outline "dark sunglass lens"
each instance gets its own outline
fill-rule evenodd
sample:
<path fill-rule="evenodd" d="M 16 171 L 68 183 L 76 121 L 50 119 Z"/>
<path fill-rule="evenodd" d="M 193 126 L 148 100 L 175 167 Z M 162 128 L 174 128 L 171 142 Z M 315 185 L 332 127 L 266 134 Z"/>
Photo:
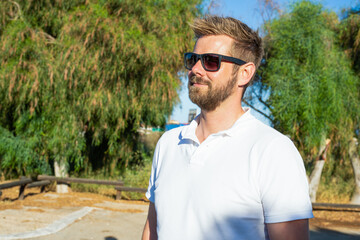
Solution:
<path fill-rule="evenodd" d="M 219 62 L 219 57 L 215 55 L 204 55 L 203 58 L 204 66 L 206 70 L 211 71 L 215 71 L 219 69 L 219 65 L 220 61 Z"/>
<path fill-rule="evenodd" d="M 196 63 L 196 55 L 192 53 L 188 53 L 186 54 L 185 55 L 185 67 L 190 70 Z"/>

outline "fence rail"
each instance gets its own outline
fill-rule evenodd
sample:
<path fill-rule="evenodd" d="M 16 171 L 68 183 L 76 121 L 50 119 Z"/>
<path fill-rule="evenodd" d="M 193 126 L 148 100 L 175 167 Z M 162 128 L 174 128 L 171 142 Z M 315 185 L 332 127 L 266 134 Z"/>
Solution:
<path fill-rule="evenodd" d="M 44 180 L 55 181 L 58 183 L 78 183 L 91 184 L 110 185 L 123 186 L 124 184 L 122 181 L 118 180 L 119 181 L 103 180 L 90 179 L 78 178 L 67 178 L 44 175 L 38 175 L 37 180 Z"/>
<path fill-rule="evenodd" d="M 4 189 L 20 186 L 18 199 L 23 201 L 24 197 L 25 188 L 41 187 L 41 192 L 45 191 L 45 186 L 50 184 L 53 180 L 58 184 L 63 184 L 78 183 L 87 184 L 110 185 L 115 186 L 116 192 L 117 190 L 116 199 L 121 199 L 121 191 L 140 192 L 146 192 L 146 189 L 129 187 L 123 187 L 124 183 L 120 180 L 116 181 L 106 180 L 86 179 L 82 178 L 67 178 L 59 177 L 44 175 L 37 175 L 37 181 L 33 181 L 32 179 L 25 177 L 21 177 L 20 180 L 10 182 L 6 183 L 0 184 L 0 197 L 2 194 L 1 190 Z"/>
<path fill-rule="evenodd" d="M 24 198 L 24 193 L 26 186 L 30 183 L 32 183 L 32 179 L 24 177 L 21 177 L 20 180 L 15 181 L 7 183 L 1 184 L 0 185 L 0 190 L 4 189 L 10 188 L 18 186 L 20 186 L 18 199 L 23 200 Z M 0 197 L 2 194 L 2 192 L 0 191 Z"/>
<path fill-rule="evenodd" d="M 21 179 L 16 181 L 0 184 L 0 190 L 10 188 L 17 186 L 29 184 L 29 183 L 34 182 L 29 178 L 21 178 Z"/>
<path fill-rule="evenodd" d="M 121 191 L 140 192 L 144 193 L 148 190 L 146 188 L 126 187 L 122 181 L 98 180 L 94 179 L 74 178 L 62 178 L 53 176 L 43 175 L 39 175 L 37 178 L 38 181 L 34 181 L 31 179 L 26 177 L 22 177 L 18 180 L 6 183 L 0 184 L 0 198 L 2 194 L 1 190 L 4 189 L 20 186 L 19 195 L 19 200 L 23 200 L 25 188 L 41 187 L 41 192 L 43 192 L 46 185 L 50 185 L 51 181 L 55 181 L 58 183 L 64 183 L 68 184 L 73 183 L 94 184 L 105 185 L 114 185 L 117 192 L 116 199 L 121 199 Z M 339 211 L 360 212 L 360 205 L 352 204 L 345 204 L 323 203 L 312 203 L 313 210 L 322 211 Z"/>
<path fill-rule="evenodd" d="M 356 212 L 360 212 L 360 205 L 354 204 L 344 204 L 326 203 L 312 203 L 313 209 L 313 210 L 332 211 L 341 211 Z"/>

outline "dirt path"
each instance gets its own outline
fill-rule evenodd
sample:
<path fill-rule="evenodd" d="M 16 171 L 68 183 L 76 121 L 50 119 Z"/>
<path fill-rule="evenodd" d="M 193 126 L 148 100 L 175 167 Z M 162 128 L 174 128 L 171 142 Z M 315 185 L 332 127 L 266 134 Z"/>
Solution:
<path fill-rule="evenodd" d="M 83 240 L 87 239 L 122 240 L 140 239 L 143 227 L 147 214 L 148 203 L 141 201 L 136 202 L 132 201 L 117 201 L 112 197 L 108 197 L 90 193 L 80 193 L 58 194 L 51 192 L 39 194 L 39 189 L 33 189 L 27 190 L 25 200 L 21 201 L 17 200 L 18 188 L 13 188 L 8 190 L 4 190 L 0 203 L 0 239 L 23 239 L 30 236 L 23 233 L 45 233 L 45 235 L 38 235 L 28 239 L 34 239 L 39 240 L 50 239 L 54 240 L 67 239 Z M 360 240 L 360 213 L 345 212 L 314 211 L 315 218 L 310 220 L 311 234 L 311 240 L 320 240 L 324 239 L 329 240 L 337 239 L 346 240 Z M 12 238 L 6 238 L 6 236 L 12 236 Z"/>

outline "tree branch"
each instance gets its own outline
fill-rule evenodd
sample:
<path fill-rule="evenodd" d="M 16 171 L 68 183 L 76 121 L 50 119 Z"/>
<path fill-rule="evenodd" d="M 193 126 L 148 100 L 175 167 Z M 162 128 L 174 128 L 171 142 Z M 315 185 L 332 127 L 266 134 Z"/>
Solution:
<path fill-rule="evenodd" d="M 21 9 L 20 5 L 16 2 L 11 0 L 9 0 L 9 2 L 15 5 L 17 9 L 17 14 L 11 19 L 9 20 L 16 20 L 20 17 L 21 20 L 23 20 L 22 15 Z"/>
<path fill-rule="evenodd" d="M 56 43 L 56 39 L 54 37 L 47 33 L 43 31 L 37 31 L 37 33 L 43 35 L 49 42 L 50 43 Z"/>
<path fill-rule="evenodd" d="M 243 102 L 247 105 L 249 106 L 257 112 L 259 113 L 268 119 L 272 122 L 273 122 L 273 121 L 270 116 L 267 115 L 260 110 L 254 107 L 254 106 L 244 99 L 243 98 Z"/>
<path fill-rule="evenodd" d="M 254 93 L 257 99 L 268 108 L 270 109 L 270 105 L 268 104 L 263 100 L 262 99 L 259 94 L 257 94 L 254 90 Z"/>

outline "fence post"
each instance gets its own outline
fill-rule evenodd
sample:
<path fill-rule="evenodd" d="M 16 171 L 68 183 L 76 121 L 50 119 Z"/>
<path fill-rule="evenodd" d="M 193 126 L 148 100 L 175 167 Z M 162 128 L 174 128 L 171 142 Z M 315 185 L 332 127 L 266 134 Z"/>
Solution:
<path fill-rule="evenodd" d="M 20 185 L 19 192 L 18 200 L 19 198 L 19 200 L 23 200 L 25 195 L 25 189 L 27 185 L 27 182 L 26 184 Z M 27 177 L 23 176 L 22 177 L 21 175 L 20 180 L 24 180 L 28 179 Z"/>
<path fill-rule="evenodd" d="M 25 193 L 25 189 L 27 184 L 23 185 L 21 185 L 19 190 L 19 194 L 18 198 L 19 200 L 23 200 L 24 198 Z"/>
<path fill-rule="evenodd" d="M 121 190 L 117 190 L 116 196 L 116 200 L 120 200 L 121 198 Z"/>

